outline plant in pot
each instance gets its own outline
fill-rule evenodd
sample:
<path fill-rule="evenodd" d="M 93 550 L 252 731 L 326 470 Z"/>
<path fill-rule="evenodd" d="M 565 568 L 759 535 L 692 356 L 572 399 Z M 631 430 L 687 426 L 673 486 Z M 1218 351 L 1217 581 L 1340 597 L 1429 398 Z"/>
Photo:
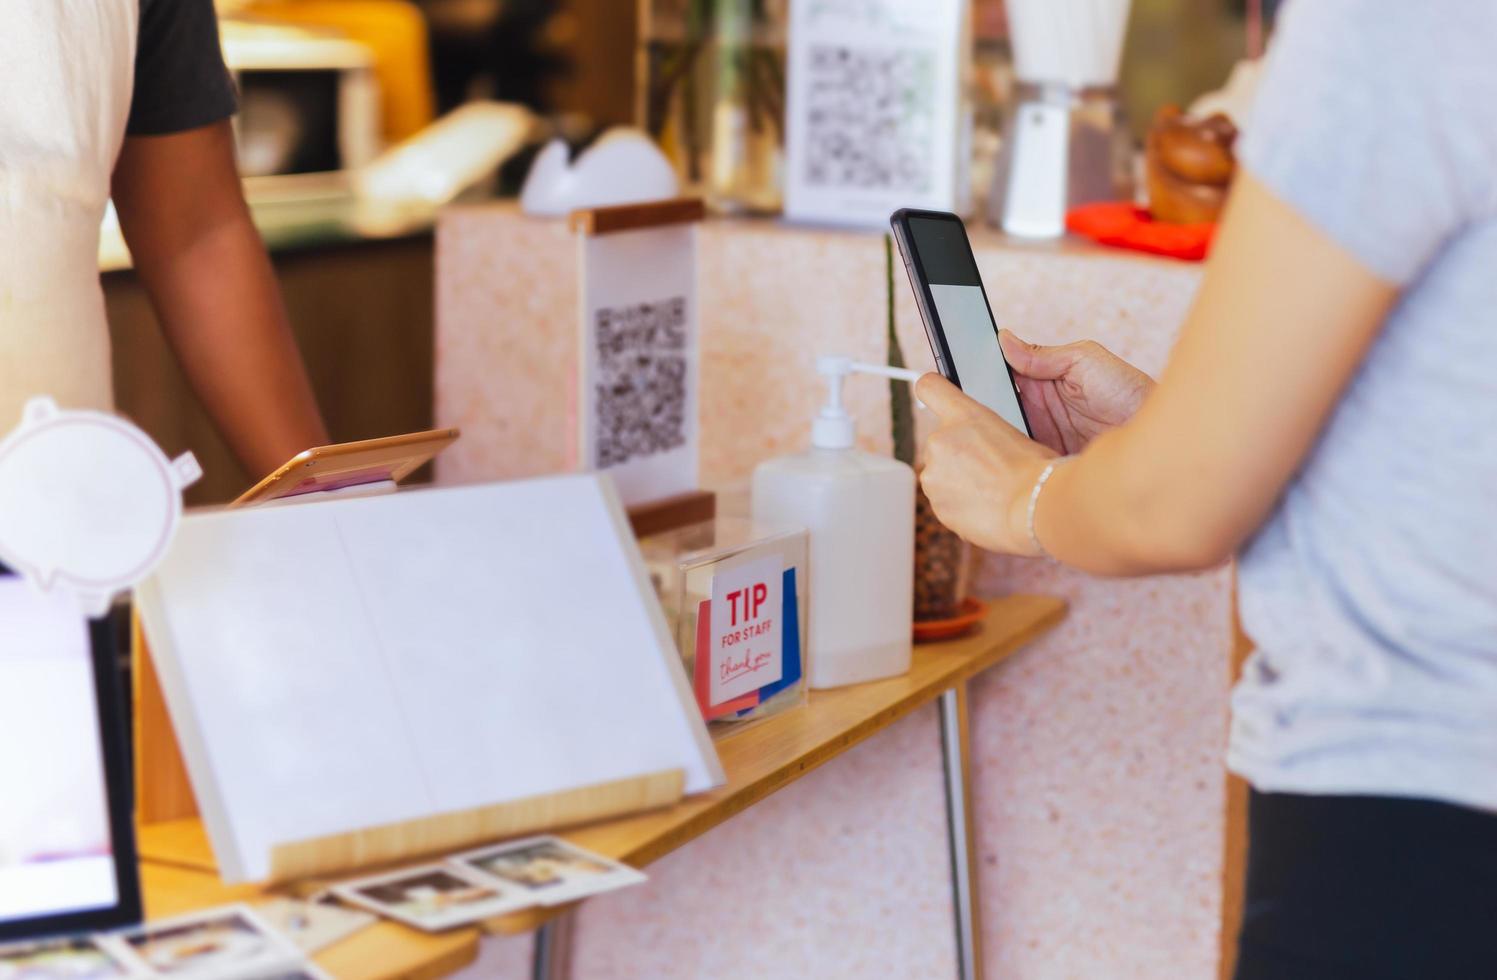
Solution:
<path fill-rule="evenodd" d="M 787 0 L 638 0 L 640 13 L 638 121 L 675 163 L 684 188 L 703 197 L 719 213 L 772 213 L 780 210 L 783 161 Z"/>
<path fill-rule="evenodd" d="M 969 610 L 965 608 L 970 582 L 970 545 L 937 519 L 925 492 L 917 484 L 915 526 L 914 615 L 917 626 L 956 620 Z M 909 384 L 890 380 L 891 427 L 894 457 L 917 469 L 913 398 Z M 894 297 L 895 289 L 895 269 L 892 238 L 885 236 L 888 365 L 904 369 L 906 363 L 896 328 Z"/>

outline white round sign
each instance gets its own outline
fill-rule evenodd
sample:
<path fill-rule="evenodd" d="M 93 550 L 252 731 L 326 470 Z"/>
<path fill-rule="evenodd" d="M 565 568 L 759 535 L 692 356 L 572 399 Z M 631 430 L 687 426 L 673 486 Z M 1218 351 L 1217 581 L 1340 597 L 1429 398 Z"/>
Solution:
<path fill-rule="evenodd" d="M 182 490 L 197 480 L 202 471 L 190 452 L 170 461 L 143 431 L 122 418 L 98 412 L 60 410 L 50 398 L 40 397 L 27 402 L 21 425 L 0 442 L 0 560 L 47 591 L 59 586 L 75 595 L 88 616 L 103 615 L 114 595 L 146 578 L 164 556 L 182 514 Z"/>

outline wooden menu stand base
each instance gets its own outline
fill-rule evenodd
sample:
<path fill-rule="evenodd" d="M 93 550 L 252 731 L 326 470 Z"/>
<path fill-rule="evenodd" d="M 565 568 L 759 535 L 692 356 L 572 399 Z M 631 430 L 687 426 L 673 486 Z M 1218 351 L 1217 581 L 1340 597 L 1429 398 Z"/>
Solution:
<path fill-rule="evenodd" d="M 474 809 L 277 846 L 272 852 L 270 886 L 318 876 L 340 875 L 403 863 L 415 858 L 437 858 L 497 840 L 670 806 L 683 799 L 684 772 L 677 769 Z"/>

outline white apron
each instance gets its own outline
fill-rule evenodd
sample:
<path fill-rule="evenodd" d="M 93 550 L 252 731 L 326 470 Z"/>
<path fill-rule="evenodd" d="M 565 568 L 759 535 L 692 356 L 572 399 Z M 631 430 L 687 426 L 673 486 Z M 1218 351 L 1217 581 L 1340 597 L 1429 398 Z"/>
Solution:
<path fill-rule="evenodd" d="M 112 409 L 111 358 L 97 258 L 100 224 L 110 192 L 110 177 L 122 143 L 132 92 L 139 0 L 4 0 L 0 36 L 0 436 L 19 423 L 22 403 L 34 394 L 51 394 L 63 407 Z"/>

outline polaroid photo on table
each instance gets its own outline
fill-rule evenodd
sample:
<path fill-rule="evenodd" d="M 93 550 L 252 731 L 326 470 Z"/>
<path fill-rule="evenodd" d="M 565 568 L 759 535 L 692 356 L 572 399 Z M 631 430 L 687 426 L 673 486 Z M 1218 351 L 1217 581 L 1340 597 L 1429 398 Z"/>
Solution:
<path fill-rule="evenodd" d="M 259 980 L 266 977 L 292 975 L 309 970 L 300 949 L 276 931 L 246 905 L 234 905 L 146 925 L 99 939 L 102 945 L 146 975 L 185 980 Z"/>
<path fill-rule="evenodd" d="M 272 899 L 256 905 L 256 913 L 309 957 L 353 935 L 378 921 L 378 917 L 369 912 L 330 902 L 310 902 L 283 897 Z"/>
<path fill-rule="evenodd" d="M 114 980 L 133 976 L 132 967 L 94 939 L 84 937 L 0 947 L 0 980 Z"/>
<path fill-rule="evenodd" d="M 331 893 L 344 901 L 424 931 L 435 932 L 506 914 L 536 904 L 521 889 L 484 877 L 465 873 L 459 868 L 440 865 L 426 865 L 394 873 L 346 882 L 332 887 Z"/>
<path fill-rule="evenodd" d="M 647 876 L 633 868 L 569 844 L 553 836 L 546 835 L 519 840 L 457 855 L 450 859 L 456 866 L 518 886 L 530 896 L 529 904 L 557 905 L 644 882 Z"/>

